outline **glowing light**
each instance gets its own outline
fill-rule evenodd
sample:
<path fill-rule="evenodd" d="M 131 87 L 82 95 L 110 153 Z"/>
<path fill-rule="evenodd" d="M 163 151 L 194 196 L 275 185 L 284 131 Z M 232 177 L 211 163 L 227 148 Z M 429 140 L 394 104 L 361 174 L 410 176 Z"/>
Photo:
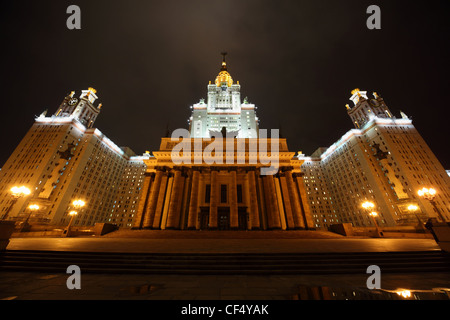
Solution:
<path fill-rule="evenodd" d="M 361 93 L 360 92 L 360 90 L 361 89 L 357 88 L 351 91 L 351 93 L 352 95 L 357 94 Z"/>
<path fill-rule="evenodd" d="M 19 187 L 15 186 L 10 189 L 11 193 L 12 191 L 13 196 L 19 197 L 23 196 L 28 195 L 31 193 L 30 189 L 26 188 L 28 187 L 21 186 Z"/>
<path fill-rule="evenodd" d="M 32 204 L 28 206 L 29 209 L 33 211 L 39 210 L 40 206 L 36 204 Z"/>
<path fill-rule="evenodd" d="M 73 200 L 73 205 L 77 208 L 81 208 L 85 206 L 85 202 L 82 200 L 75 200 L 74 202 Z"/>
<path fill-rule="evenodd" d="M 408 205 L 408 210 L 411 211 L 415 211 L 419 210 L 419 207 L 415 205 L 410 205 L 409 207 Z"/>
<path fill-rule="evenodd" d="M 74 211 L 70 211 L 69 214 L 69 215 L 73 216 L 77 215 L 78 212 L 73 210 Z"/>
<path fill-rule="evenodd" d="M 376 212 L 372 212 L 368 215 L 375 217 L 379 216 L 378 215 L 378 213 Z"/>
<path fill-rule="evenodd" d="M 375 204 L 371 202 L 367 201 L 363 203 L 362 206 L 363 208 L 369 210 L 367 209 L 371 209 L 375 207 Z"/>
<path fill-rule="evenodd" d="M 400 296 L 402 296 L 404 298 L 410 298 L 411 296 L 411 291 L 409 290 L 402 289 L 395 292 Z"/>
<path fill-rule="evenodd" d="M 424 197 L 428 199 L 433 199 L 437 192 L 435 189 L 431 188 L 424 188 L 420 190 L 419 189 L 418 194 L 419 196 Z"/>

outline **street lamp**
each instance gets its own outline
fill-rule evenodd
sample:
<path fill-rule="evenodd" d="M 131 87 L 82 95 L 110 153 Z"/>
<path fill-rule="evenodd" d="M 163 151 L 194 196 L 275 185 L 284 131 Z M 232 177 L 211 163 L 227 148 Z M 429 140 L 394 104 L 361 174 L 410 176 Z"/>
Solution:
<path fill-rule="evenodd" d="M 30 212 L 27 217 L 23 224 L 22 225 L 21 231 L 24 231 L 29 225 L 28 226 L 28 221 L 31 216 L 32 213 L 38 210 L 39 210 L 40 206 L 36 204 L 32 204 L 28 206 L 28 208 Z"/>
<path fill-rule="evenodd" d="M 417 212 L 419 209 L 420 208 L 416 205 L 411 204 L 411 205 L 408 206 L 408 211 L 415 215 L 415 216 L 419 222 L 419 227 L 420 225 L 421 230 L 425 231 L 426 230 L 423 223 L 420 219 L 417 214 Z"/>
<path fill-rule="evenodd" d="M 373 212 L 369 213 L 369 214 L 372 218 L 375 226 L 377 235 L 378 237 L 382 237 L 383 235 L 379 228 L 378 224 L 375 218 L 379 215 L 378 214 L 377 212 Z"/>
<path fill-rule="evenodd" d="M 424 198 L 428 200 L 432 205 L 442 221 L 443 222 L 445 222 L 445 220 L 441 213 L 438 209 L 434 200 L 437 193 L 437 192 L 435 189 L 431 188 L 424 188 L 420 190 L 419 189 L 418 194 L 419 196 Z"/>
<path fill-rule="evenodd" d="M 68 236 L 70 231 L 70 228 L 74 219 L 74 217 L 79 213 L 75 210 L 73 210 L 69 212 L 69 214 L 71 217 L 71 219 L 63 234 L 66 236 Z M 72 204 L 76 209 L 80 209 L 85 206 L 85 202 L 82 200 L 76 200 L 72 202 Z"/>
<path fill-rule="evenodd" d="M 24 186 L 20 186 L 20 187 L 15 186 L 10 189 L 13 199 L 11 204 L 7 211 L 2 218 L 2 220 L 6 220 L 12 208 L 17 201 L 21 198 L 25 196 L 27 196 L 32 192 L 28 188 Z"/>
<path fill-rule="evenodd" d="M 372 210 L 375 208 L 375 204 L 373 202 L 367 201 L 362 204 L 362 207 L 367 211 L 368 215 L 372 217 L 374 224 L 376 228 L 376 232 L 378 237 L 382 237 L 382 233 L 380 231 L 377 223 L 375 219 L 375 218 L 378 214 Z"/>

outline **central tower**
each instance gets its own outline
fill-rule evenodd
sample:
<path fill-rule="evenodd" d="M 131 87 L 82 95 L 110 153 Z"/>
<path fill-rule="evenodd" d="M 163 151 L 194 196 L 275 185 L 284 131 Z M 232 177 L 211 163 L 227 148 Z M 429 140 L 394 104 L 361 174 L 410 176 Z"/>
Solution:
<path fill-rule="evenodd" d="M 241 100 L 240 86 L 239 81 L 235 84 L 228 70 L 226 59 L 227 53 L 222 53 L 223 59 L 220 71 L 213 84 L 210 80 L 208 87 L 208 97 L 207 102 L 203 99 L 198 103 L 191 106 L 192 114 L 189 120 L 191 138 L 209 138 L 219 135 L 225 129 L 228 137 L 245 138 L 258 138 L 259 120 L 256 116 L 255 109 L 255 105 L 248 103 L 247 99 Z"/>

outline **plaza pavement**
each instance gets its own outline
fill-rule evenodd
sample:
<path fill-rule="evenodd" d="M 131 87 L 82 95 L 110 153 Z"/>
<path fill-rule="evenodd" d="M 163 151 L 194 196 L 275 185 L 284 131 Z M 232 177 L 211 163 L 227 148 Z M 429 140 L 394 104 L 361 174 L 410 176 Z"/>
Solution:
<path fill-rule="evenodd" d="M 298 292 L 300 287 L 325 286 L 337 288 L 366 288 L 367 274 L 355 275 L 304 275 L 286 276 L 280 275 L 268 276 L 214 275 L 197 276 L 185 275 L 93 274 L 81 274 L 81 290 L 67 290 L 66 281 L 69 275 L 61 274 L 22 272 L 0 272 L 0 299 L 27 300 L 203 300 L 291 300 Z M 280 239 L 248 238 L 244 239 L 240 236 L 218 239 L 210 234 L 212 239 L 195 239 L 191 237 L 174 239 L 156 238 L 151 236 L 138 238 L 132 237 L 105 237 L 51 238 L 12 238 L 7 250 L 40 250 L 108 252 L 199 253 L 257 253 L 280 252 L 284 253 L 297 252 L 375 252 L 440 250 L 434 240 L 426 239 L 384 239 L 332 237 L 317 239 Z M 429 290 L 435 288 L 450 288 L 450 277 L 448 273 L 421 273 L 419 274 L 382 274 L 381 280 L 382 288 L 391 290 L 402 288 Z"/>

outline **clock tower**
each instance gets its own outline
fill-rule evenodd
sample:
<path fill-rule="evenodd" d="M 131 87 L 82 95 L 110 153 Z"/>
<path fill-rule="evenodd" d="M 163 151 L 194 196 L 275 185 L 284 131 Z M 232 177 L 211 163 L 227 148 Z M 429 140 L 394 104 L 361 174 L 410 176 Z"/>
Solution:
<path fill-rule="evenodd" d="M 94 105 L 95 101 L 99 98 L 96 95 L 96 90 L 93 88 L 89 88 L 86 90 L 82 90 L 81 94 L 79 98 L 75 97 L 75 91 L 73 91 L 68 95 L 64 99 L 54 116 L 59 117 L 71 117 L 76 119 L 88 128 L 92 128 L 95 121 L 97 117 L 100 112 L 102 104 Z"/>

